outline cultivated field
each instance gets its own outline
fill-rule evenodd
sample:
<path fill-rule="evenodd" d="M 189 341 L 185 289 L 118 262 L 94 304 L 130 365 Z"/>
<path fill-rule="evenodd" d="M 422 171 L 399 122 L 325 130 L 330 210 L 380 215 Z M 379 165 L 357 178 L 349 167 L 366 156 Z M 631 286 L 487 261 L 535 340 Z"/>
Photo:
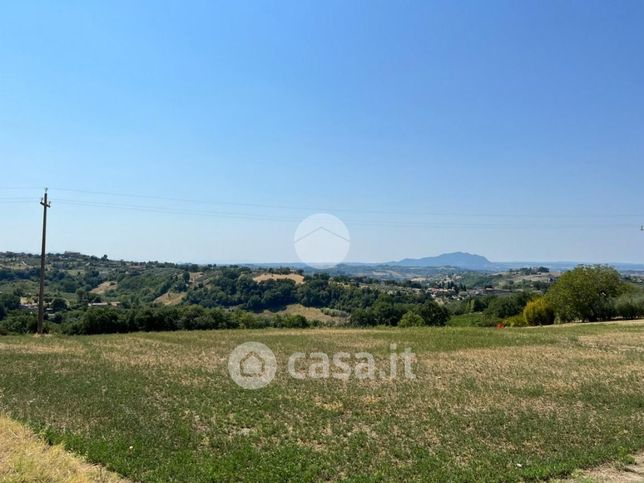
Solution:
<path fill-rule="evenodd" d="M 246 330 L 36 338 L 26 336 L 0 337 L 0 412 L 26 423 L 46 438 L 136 481 L 283 481 L 342 480 L 513 481 L 565 476 L 576 469 L 624 459 L 644 448 L 644 323 L 627 324 L 595 324 L 502 330 L 477 328 Z M 415 380 L 295 380 L 285 372 L 287 358 L 292 352 L 372 352 L 380 367 L 388 367 L 390 344 L 396 344 L 398 353 L 408 346 L 416 353 Z M 233 347 L 248 340 L 266 343 L 277 355 L 278 369 L 274 382 L 261 390 L 243 390 L 229 378 L 227 358 Z"/>

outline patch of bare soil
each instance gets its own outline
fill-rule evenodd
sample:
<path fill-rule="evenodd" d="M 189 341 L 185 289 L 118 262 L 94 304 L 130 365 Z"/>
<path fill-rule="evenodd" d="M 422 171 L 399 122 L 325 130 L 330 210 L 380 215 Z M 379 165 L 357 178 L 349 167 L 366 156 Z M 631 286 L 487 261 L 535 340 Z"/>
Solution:
<path fill-rule="evenodd" d="M 176 305 L 180 303 L 186 297 L 186 293 L 167 292 L 162 295 L 158 297 L 154 300 L 154 303 L 162 305 Z"/>
<path fill-rule="evenodd" d="M 588 470 L 581 470 L 573 474 L 571 478 L 564 480 L 555 480 L 556 483 L 640 483 L 644 482 L 644 451 L 634 457 L 634 464 L 624 465 L 609 464 Z"/>
<path fill-rule="evenodd" d="M 102 283 L 98 286 L 91 290 L 90 293 L 97 294 L 104 294 L 108 292 L 117 288 L 117 282 L 115 281 L 107 281 Z"/>

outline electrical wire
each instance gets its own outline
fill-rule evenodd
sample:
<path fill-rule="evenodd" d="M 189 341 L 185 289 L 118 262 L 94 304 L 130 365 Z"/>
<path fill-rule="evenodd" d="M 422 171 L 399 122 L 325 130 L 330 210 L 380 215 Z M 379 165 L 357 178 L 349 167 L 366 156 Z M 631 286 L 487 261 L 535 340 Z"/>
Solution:
<path fill-rule="evenodd" d="M 308 207 L 250 203 L 226 202 L 133 194 L 117 193 L 64 188 L 53 188 L 49 191 L 55 191 L 122 198 L 143 199 L 209 205 L 225 205 L 256 208 L 297 210 L 311 212 L 349 212 L 357 214 L 424 217 L 510 218 L 548 218 L 552 219 L 571 218 L 587 219 L 594 218 L 641 218 L 641 215 L 619 214 L 519 214 L 497 213 L 428 213 L 348 209 L 335 209 L 321 210 Z M 91 207 L 176 215 L 184 215 L 229 218 L 235 219 L 278 222 L 301 222 L 301 217 L 278 216 L 274 214 L 203 210 L 187 208 L 173 208 L 118 202 L 63 198 L 54 198 L 55 204 L 83 207 Z M 527 222 L 517 223 L 497 223 L 428 221 L 374 220 L 343 220 L 350 225 L 397 227 L 467 228 L 508 229 L 526 228 L 572 229 L 579 228 L 639 228 L 640 223 L 606 223 L 560 224 Z M 0 198 L 0 203 L 20 203 L 33 202 L 35 198 L 27 197 Z M 0 187 L 0 190 L 25 190 L 42 189 L 37 187 Z"/>
<path fill-rule="evenodd" d="M 539 213 L 495 213 L 485 212 L 481 213 L 445 212 L 424 212 L 357 209 L 353 208 L 337 208 L 328 207 L 324 208 L 298 205 L 291 205 L 219 201 L 161 196 L 109 192 L 64 188 L 52 188 L 52 190 L 64 192 L 126 198 L 150 199 L 162 201 L 189 203 L 207 205 L 224 205 L 244 207 L 287 210 L 305 211 L 310 213 L 315 212 L 326 212 L 330 213 L 339 212 L 362 214 L 404 216 L 434 216 L 457 217 L 482 217 L 537 218 L 643 218 L 644 214 L 593 214 Z"/>
<path fill-rule="evenodd" d="M 360 226 L 403 227 L 450 228 L 476 228 L 499 229 L 533 229 L 538 228 L 561 229 L 594 228 L 632 228 L 637 225 L 624 223 L 602 224 L 545 224 L 523 223 L 459 223 L 379 220 L 375 221 L 363 220 L 345 220 L 345 224 Z M 179 209 L 153 206 L 98 202 L 76 200 L 63 198 L 55 201 L 60 204 L 73 206 L 116 209 L 130 211 L 137 211 L 161 214 L 182 215 L 229 218 L 247 220 L 296 223 L 301 221 L 301 218 L 276 217 L 272 215 L 214 211 Z"/>

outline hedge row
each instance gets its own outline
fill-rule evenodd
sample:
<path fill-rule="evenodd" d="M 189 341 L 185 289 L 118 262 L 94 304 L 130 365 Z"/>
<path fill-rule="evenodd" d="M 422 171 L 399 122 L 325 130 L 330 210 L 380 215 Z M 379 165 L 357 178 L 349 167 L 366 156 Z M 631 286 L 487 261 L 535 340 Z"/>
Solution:
<path fill-rule="evenodd" d="M 141 331 L 165 331 L 188 330 L 283 327 L 288 328 L 303 328 L 320 324 L 315 321 L 310 321 L 301 315 L 279 314 L 264 316 L 238 310 L 228 310 L 217 308 L 208 309 L 198 306 L 183 306 L 179 307 L 158 307 L 125 309 L 110 307 L 90 308 L 84 311 L 68 311 L 60 324 L 50 321 L 46 323 L 44 330 L 72 335 L 122 333 Z M 0 322 L 0 334 L 34 332 L 36 328 L 36 314 L 16 312 Z"/>

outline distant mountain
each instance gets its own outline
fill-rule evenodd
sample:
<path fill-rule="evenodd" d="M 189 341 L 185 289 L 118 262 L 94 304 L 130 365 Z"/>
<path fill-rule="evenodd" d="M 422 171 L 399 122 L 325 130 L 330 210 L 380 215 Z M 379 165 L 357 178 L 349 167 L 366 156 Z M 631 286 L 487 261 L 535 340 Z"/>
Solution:
<path fill-rule="evenodd" d="M 541 266 L 546 267 L 553 271 L 564 271 L 572 269 L 584 262 L 563 261 L 551 262 L 520 261 L 510 262 L 492 262 L 483 256 L 462 252 L 454 252 L 433 257 L 417 258 L 418 259 L 409 258 L 384 264 L 393 267 L 421 268 L 455 267 L 463 270 L 482 271 L 506 271 L 510 269 L 517 269 L 527 267 L 536 267 Z M 632 263 L 606 263 L 606 265 L 612 266 L 620 272 L 637 272 L 644 271 L 644 264 Z"/>
<path fill-rule="evenodd" d="M 462 252 L 454 252 L 432 257 L 427 257 L 415 259 L 408 258 L 395 262 L 391 262 L 386 265 L 409 267 L 444 267 L 448 266 L 471 270 L 491 270 L 495 268 L 495 264 L 489 261 L 486 257 L 478 255 Z"/>

